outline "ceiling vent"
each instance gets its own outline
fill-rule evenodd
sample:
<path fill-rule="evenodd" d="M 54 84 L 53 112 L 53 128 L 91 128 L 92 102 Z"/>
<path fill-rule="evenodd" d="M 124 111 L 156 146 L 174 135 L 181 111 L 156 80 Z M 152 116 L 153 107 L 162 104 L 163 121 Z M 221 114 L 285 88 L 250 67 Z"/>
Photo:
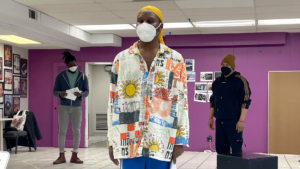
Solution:
<path fill-rule="evenodd" d="M 29 9 L 29 18 L 34 20 L 38 20 L 38 12 L 31 9 Z"/>

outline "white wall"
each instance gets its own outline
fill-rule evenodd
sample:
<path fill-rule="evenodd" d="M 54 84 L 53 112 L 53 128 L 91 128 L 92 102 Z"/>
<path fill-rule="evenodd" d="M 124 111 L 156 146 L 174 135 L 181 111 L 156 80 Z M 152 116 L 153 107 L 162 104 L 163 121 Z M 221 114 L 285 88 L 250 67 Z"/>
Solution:
<path fill-rule="evenodd" d="M 90 112 L 93 112 L 91 111 L 92 103 L 92 97 L 91 93 L 93 93 L 92 84 L 92 75 L 93 71 L 92 67 L 94 67 L 90 64 L 86 64 L 86 74 L 88 78 L 89 84 L 89 95 L 86 100 L 87 102 L 88 107 L 87 108 L 88 111 L 85 113 L 88 113 L 88 132 L 90 136 L 92 133 L 92 129 L 93 125 L 92 122 L 93 120 Z"/>
<path fill-rule="evenodd" d="M 13 55 L 14 54 L 19 54 L 21 57 L 22 58 L 28 59 L 28 49 L 19 48 L 19 47 L 12 46 Z M 0 82 L 4 82 L 4 69 L 12 69 L 12 66 L 11 68 L 7 67 L 4 67 L 4 44 L 1 44 L 0 42 L 0 57 L 2 57 L 3 63 L 2 61 L 3 65 L 2 64 L 3 68 L 3 80 Z M 26 98 L 21 98 L 21 102 L 20 107 L 21 111 L 23 109 L 27 110 L 28 108 L 28 97 Z M 11 91 L 4 91 L 4 94 L 13 94 L 13 92 Z M 28 91 L 29 85 L 29 81 L 26 82 L 28 83 L 27 89 Z M 0 104 L 0 108 L 3 108 L 3 104 Z M 28 67 L 29 65 L 29 60 L 28 62 Z M 27 91 L 28 95 L 30 94 Z"/>

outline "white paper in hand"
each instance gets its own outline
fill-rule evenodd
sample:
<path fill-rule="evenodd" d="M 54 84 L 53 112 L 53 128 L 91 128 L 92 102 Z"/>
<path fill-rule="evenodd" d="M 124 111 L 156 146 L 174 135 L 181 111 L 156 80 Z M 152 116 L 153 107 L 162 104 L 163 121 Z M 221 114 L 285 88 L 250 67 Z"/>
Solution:
<path fill-rule="evenodd" d="M 75 92 L 79 92 L 79 89 L 77 88 L 71 88 L 73 89 L 66 90 L 67 96 L 64 98 L 69 99 L 74 101 L 75 99 L 76 101 L 77 96 L 74 95 Z"/>
<path fill-rule="evenodd" d="M 64 98 L 69 99 L 74 101 L 75 100 L 76 100 L 77 97 L 72 93 L 68 93 L 67 91 L 67 96 Z"/>
<path fill-rule="evenodd" d="M 176 164 L 172 161 L 171 160 L 170 169 L 177 169 Z"/>

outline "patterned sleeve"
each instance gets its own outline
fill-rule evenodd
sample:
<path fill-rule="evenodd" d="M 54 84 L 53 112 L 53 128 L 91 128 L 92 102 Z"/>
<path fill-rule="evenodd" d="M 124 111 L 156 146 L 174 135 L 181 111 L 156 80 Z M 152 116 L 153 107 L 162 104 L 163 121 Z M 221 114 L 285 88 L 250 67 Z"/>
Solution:
<path fill-rule="evenodd" d="M 236 76 L 239 78 L 240 78 L 242 83 L 241 84 L 239 89 L 241 90 L 239 92 L 240 96 L 240 100 L 242 104 L 242 108 L 249 109 L 250 103 L 251 105 L 251 100 L 250 98 L 251 94 L 251 90 L 249 86 L 249 84 L 245 77 L 244 77 L 240 75 Z"/>
<path fill-rule="evenodd" d="M 111 128 L 112 130 L 112 124 L 113 120 L 112 119 L 115 107 L 114 105 L 118 98 L 117 86 L 118 76 L 119 63 L 118 56 L 120 55 L 117 55 L 113 63 L 111 71 L 111 75 L 109 91 L 109 100 L 107 114 L 107 120 L 108 130 L 107 137 L 109 146 L 112 146 L 111 136 L 112 134 Z"/>
<path fill-rule="evenodd" d="M 187 92 L 188 94 L 187 88 L 186 69 L 186 68 L 183 58 L 182 61 L 182 67 L 180 75 L 180 80 L 178 86 L 179 95 L 178 97 L 178 101 L 177 105 L 176 110 L 178 114 L 178 123 L 176 135 L 175 145 L 183 145 L 188 146 L 189 132 L 189 128 L 188 101 Z"/>

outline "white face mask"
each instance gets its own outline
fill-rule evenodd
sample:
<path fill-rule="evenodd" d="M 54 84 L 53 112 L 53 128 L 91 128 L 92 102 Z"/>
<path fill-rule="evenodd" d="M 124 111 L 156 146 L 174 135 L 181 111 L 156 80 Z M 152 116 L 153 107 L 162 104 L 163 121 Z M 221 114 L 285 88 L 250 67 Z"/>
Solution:
<path fill-rule="evenodd" d="M 67 68 L 70 70 L 68 71 L 75 72 L 77 70 L 78 66 L 74 66 Z"/>
<path fill-rule="evenodd" d="M 161 24 L 161 22 L 157 28 L 156 28 L 152 25 L 145 22 L 143 23 L 138 25 L 136 29 L 137 34 L 140 40 L 144 42 L 150 42 L 155 38 L 156 34 L 156 30 Z"/>

